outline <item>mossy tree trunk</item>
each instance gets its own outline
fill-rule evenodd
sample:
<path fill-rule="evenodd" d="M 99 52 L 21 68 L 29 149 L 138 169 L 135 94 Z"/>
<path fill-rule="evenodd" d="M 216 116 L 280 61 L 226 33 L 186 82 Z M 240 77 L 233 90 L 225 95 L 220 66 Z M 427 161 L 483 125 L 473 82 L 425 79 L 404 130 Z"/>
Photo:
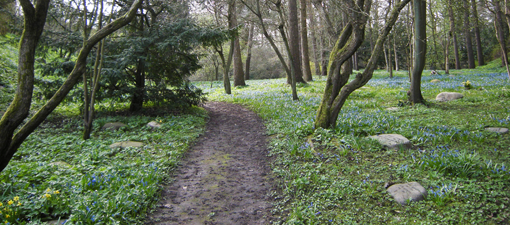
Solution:
<path fill-rule="evenodd" d="M 400 12 L 410 0 L 403 0 L 395 5 L 386 21 L 384 26 L 379 35 L 375 45 L 372 51 L 371 56 L 363 73 L 358 73 L 351 82 L 347 83 L 350 75 L 341 71 L 343 65 L 354 53 L 363 41 L 366 22 L 370 11 L 371 1 L 364 1 L 358 0 L 356 4 L 352 1 L 347 1 L 351 9 L 364 9 L 361 11 L 352 10 L 350 15 L 351 21 L 345 26 L 338 39 L 330 55 L 330 62 L 328 68 L 328 75 L 324 92 L 321 104 L 318 110 L 315 122 L 315 128 L 331 128 L 336 126 L 336 122 L 340 111 L 349 95 L 355 90 L 365 85 L 371 79 L 381 53 L 383 51 L 384 43 L 388 35 L 396 21 Z M 349 70 L 344 68 L 344 72 Z"/>
<path fill-rule="evenodd" d="M 32 98 L 34 77 L 34 71 L 35 51 L 45 24 L 49 4 L 50 0 L 35 0 L 35 8 L 30 0 L 19 0 L 24 14 L 24 28 L 19 47 L 18 76 L 18 86 L 14 99 L 0 120 L 0 172 L 6 167 L 16 151 L 23 142 L 45 119 L 61 102 L 78 81 L 85 71 L 86 61 L 88 55 L 92 49 L 97 43 L 110 34 L 126 25 L 134 18 L 139 7 L 141 6 L 142 0 L 136 0 L 126 14 L 99 30 L 94 34 L 89 37 L 82 47 L 77 57 L 75 66 L 71 73 L 57 92 L 22 126 L 23 121 L 25 120 L 29 113 Z"/>

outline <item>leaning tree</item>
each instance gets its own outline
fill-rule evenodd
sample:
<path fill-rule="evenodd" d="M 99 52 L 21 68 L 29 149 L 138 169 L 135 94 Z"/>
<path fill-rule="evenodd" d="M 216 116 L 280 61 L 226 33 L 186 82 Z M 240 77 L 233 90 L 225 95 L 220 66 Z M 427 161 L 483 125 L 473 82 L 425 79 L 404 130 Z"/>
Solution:
<path fill-rule="evenodd" d="M 345 2 L 347 9 L 349 20 L 340 34 L 335 45 L 330 54 L 327 80 L 321 104 L 318 110 L 314 126 L 316 128 L 329 128 L 335 126 L 340 111 L 349 95 L 354 91 L 365 85 L 372 77 L 373 72 L 376 68 L 378 59 L 383 49 L 386 38 L 397 20 L 400 12 L 411 0 L 402 0 L 394 6 L 384 24 L 385 24 L 379 34 L 375 45 L 372 51 L 371 56 L 364 71 L 357 74 L 351 82 L 348 83 L 352 70 L 348 70 L 342 69 L 343 65 L 351 58 L 363 42 L 365 32 L 365 28 L 368 18 L 372 1 L 370 0 L 346 0 Z"/>

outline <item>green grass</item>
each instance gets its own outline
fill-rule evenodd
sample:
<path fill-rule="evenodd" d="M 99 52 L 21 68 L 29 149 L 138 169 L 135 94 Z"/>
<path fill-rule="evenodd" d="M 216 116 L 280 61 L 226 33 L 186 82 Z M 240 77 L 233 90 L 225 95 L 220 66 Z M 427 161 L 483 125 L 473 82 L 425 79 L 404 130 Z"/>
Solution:
<path fill-rule="evenodd" d="M 206 116 L 205 111 L 197 108 L 188 115 L 156 117 L 135 116 L 125 117 L 101 117 L 95 120 L 92 138 L 86 141 L 81 139 L 82 123 L 81 118 L 64 116 L 52 118 L 53 122 L 44 124 L 25 141 L 7 167 L 0 175 L 0 223 L 8 222 L 18 224 L 36 224 L 51 220 L 59 220 L 68 224 L 142 224 L 146 213 L 150 211 L 159 198 L 160 187 L 168 181 L 168 172 L 176 166 L 183 154 L 203 130 Z M 139 141 L 145 145 L 141 148 L 110 149 L 109 145 L 121 141 Z M 118 131 L 103 131 L 99 128 L 106 123 L 115 121 L 124 123 L 128 125 Z M 163 125 L 161 129 L 151 129 L 145 125 L 154 119 Z M 66 106 L 61 106 L 59 110 L 65 116 Z"/>
<path fill-rule="evenodd" d="M 481 223 L 486 224 L 508 223 L 510 216 L 510 192 L 506 189 L 510 184 L 510 175 L 508 167 L 510 162 L 510 134 L 499 135 L 483 130 L 487 126 L 510 127 L 510 83 L 506 74 L 500 74 L 500 68 L 487 67 L 477 70 L 452 70 L 453 77 L 446 75 L 428 75 L 431 71 L 424 71 L 422 90 L 428 106 L 405 104 L 409 87 L 407 72 L 397 72 L 395 78 L 389 79 L 385 71 L 377 71 L 372 81 L 351 95 L 339 116 L 337 128 L 330 130 L 318 129 L 314 131 L 313 123 L 326 79 L 315 77 L 315 81 L 298 87 L 300 101 L 291 101 L 290 88 L 283 79 L 247 81 L 248 87 L 234 89 L 232 95 L 224 95 L 221 83 L 197 83 L 207 91 L 211 100 L 232 102 L 245 105 L 255 111 L 265 120 L 269 135 L 273 137 L 270 147 L 271 153 L 276 159 L 273 163 L 273 171 L 279 178 L 279 185 L 282 190 L 274 210 L 285 224 L 416 223 L 435 224 Z M 419 181 L 428 191 L 430 196 L 424 200 L 404 207 L 394 201 L 384 188 L 386 182 L 404 183 L 403 182 Z M 381 133 L 399 133 L 411 140 L 416 148 L 409 150 L 388 150 L 366 137 Z M 449 102 L 435 102 L 435 96 L 442 91 L 453 91 L 462 93 L 464 98 Z M 461 84 L 469 79 L 475 88 L 467 90 Z M 387 107 L 398 107 L 397 111 L 387 111 Z M 431 79 L 440 79 L 440 83 L 431 83 Z"/>

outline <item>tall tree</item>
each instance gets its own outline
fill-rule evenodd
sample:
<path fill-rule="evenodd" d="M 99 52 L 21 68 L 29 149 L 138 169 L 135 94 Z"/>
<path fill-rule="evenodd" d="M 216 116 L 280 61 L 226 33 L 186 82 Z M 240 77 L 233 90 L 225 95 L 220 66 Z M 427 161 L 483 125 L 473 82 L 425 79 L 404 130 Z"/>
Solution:
<path fill-rule="evenodd" d="M 449 65 L 450 57 L 450 45 L 452 37 L 452 33 L 450 29 L 447 33 L 446 37 L 445 50 L 445 74 L 449 74 L 450 72 L 450 63 Z M 445 26 L 444 25 L 446 31 L 446 25 Z M 444 23 L 446 24 L 446 22 Z"/>
<path fill-rule="evenodd" d="M 294 70 L 294 73 L 296 81 L 302 83 L 306 83 L 303 78 L 301 54 L 300 47 L 300 43 L 299 26 L 298 17 L 297 0 L 288 0 L 288 14 L 289 20 L 288 18 L 289 29 L 288 27 L 289 33 L 289 44 L 290 56 L 293 60 L 292 61 L 292 66 Z"/>
<path fill-rule="evenodd" d="M 229 28 L 233 30 L 234 34 L 234 50 L 233 54 L 234 66 L 234 86 L 245 86 L 246 84 L 244 79 L 243 62 L 242 64 L 241 50 L 240 46 L 238 30 L 237 28 L 238 24 L 237 19 L 236 0 L 229 0 L 229 8 L 232 7 L 229 11 Z"/>
<path fill-rule="evenodd" d="M 477 7 L 476 0 L 471 0 L 472 16 L 473 16 L 474 26 L 475 39 L 477 50 L 477 54 L 478 66 L 482 66 L 486 64 L 485 63 L 483 53 L 483 49 L 481 39 L 480 28 L 479 21 L 479 17 Z"/>
<path fill-rule="evenodd" d="M 0 172 L 6 167 L 16 151 L 24 141 L 46 118 L 60 103 L 74 86 L 85 71 L 87 56 L 95 45 L 104 38 L 110 34 L 126 25 L 135 17 L 136 13 L 143 0 L 135 0 L 127 13 L 121 17 L 108 24 L 89 37 L 77 57 L 74 68 L 71 73 L 58 91 L 54 94 L 52 98 L 47 102 L 20 128 L 24 120 L 28 117 L 33 93 L 35 52 L 45 24 L 50 0 L 35 0 L 35 7 L 30 0 L 19 0 L 24 16 L 24 22 L 23 33 L 20 40 L 19 48 L 18 71 L 18 86 L 13 100 L 0 120 Z"/>
<path fill-rule="evenodd" d="M 310 65 L 309 49 L 308 40 L 307 18 L 307 0 L 300 0 L 300 4 L 301 6 L 300 11 L 301 37 L 302 60 L 303 68 L 303 77 L 305 81 L 313 81 Z"/>
<path fill-rule="evenodd" d="M 262 11 L 260 5 L 260 0 L 256 0 L 255 2 L 255 6 L 253 6 L 249 5 L 246 1 L 242 0 L 240 0 L 258 19 L 262 32 L 264 36 L 270 44 L 273 49 L 286 73 L 288 78 L 290 79 L 291 75 L 291 71 L 284 58 L 283 55 L 276 44 L 275 40 L 273 38 L 269 33 L 269 32 L 265 24 L 264 19 L 262 16 Z M 275 6 L 279 9 L 281 4 L 281 0 L 275 2 Z M 292 82 L 287 82 L 290 83 Z"/>
<path fill-rule="evenodd" d="M 492 0 L 492 3 L 494 7 L 495 19 L 495 23 L 496 33 L 500 46 L 502 57 L 503 65 L 506 67 L 507 73 L 510 79 L 510 68 L 508 58 L 505 33 L 503 30 L 504 25 L 503 18 L 503 14 L 499 0 Z"/>
<path fill-rule="evenodd" d="M 427 47 L 426 24 L 426 0 L 414 0 L 415 24 L 415 53 L 415 58 L 411 80 L 411 84 L 409 94 L 409 99 L 413 104 L 420 103 L 424 103 L 424 99 L 421 93 L 421 78 L 422 74 L 425 64 L 426 53 Z"/>
<path fill-rule="evenodd" d="M 317 128 L 330 128 L 335 126 L 338 115 L 345 102 L 350 94 L 357 89 L 363 86 L 371 79 L 384 46 L 384 42 L 396 21 L 400 12 L 410 0 L 403 0 L 395 5 L 379 34 L 375 45 L 371 53 L 370 58 L 364 71 L 356 75 L 353 80 L 348 83 L 350 74 L 347 75 L 339 73 L 341 67 L 357 50 L 363 41 L 367 19 L 371 5 L 371 0 L 360 0 L 356 1 L 348 0 L 346 3 L 349 10 L 349 21 L 340 34 L 336 43 L 330 54 L 330 60 L 326 85 L 321 103 L 319 107 L 314 125 Z"/>
<path fill-rule="evenodd" d="M 450 33 L 449 35 L 453 38 L 453 42 L 455 61 L 455 69 L 461 69 L 460 59 L 458 45 L 457 36 L 455 26 L 455 18 L 452 3 L 453 5 L 452 0 L 448 0 L 448 11 L 450 22 Z"/>
<path fill-rule="evenodd" d="M 463 3 L 464 8 L 463 12 L 464 16 L 464 34 L 466 42 L 466 48 L 468 60 L 468 68 L 475 68 L 475 64 L 473 48 L 472 44 L 470 19 L 469 21 L 470 16 L 469 5 L 468 0 L 464 0 Z"/>
<path fill-rule="evenodd" d="M 247 40 L 247 52 L 245 66 L 245 80 L 249 80 L 250 78 L 250 71 L 252 52 L 253 43 L 254 31 L 254 27 L 255 27 L 253 23 L 249 23 L 248 35 Z"/>
<path fill-rule="evenodd" d="M 308 19 L 310 22 L 311 37 L 312 47 L 313 56 L 315 67 L 315 74 L 317 75 L 321 75 L 321 68 L 318 45 L 317 33 L 316 31 L 317 27 L 316 23 L 314 10 L 312 6 L 311 1 L 307 1 L 307 7 L 309 11 L 308 15 Z"/>
<path fill-rule="evenodd" d="M 85 140 L 89 139 L 92 131 L 95 111 L 95 106 L 96 94 L 99 89 L 99 84 L 103 61 L 104 44 L 104 40 L 101 40 L 98 44 L 96 52 L 96 56 L 92 76 L 88 76 L 88 73 L 83 73 L 84 107 L 83 116 L 84 120 L 84 124 L 83 139 Z M 100 8 L 99 12 L 98 25 L 98 29 L 102 29 L 103 25 L 103 13 L 104 7 L 103 0 L 99 0 Z M 87 16 L 86 3 L 84 3 L 84 41 L 86 41 L 87 25 L 86 21 Z M 88 84 L 91 86 L 89 96 L 89 91 Z"/>

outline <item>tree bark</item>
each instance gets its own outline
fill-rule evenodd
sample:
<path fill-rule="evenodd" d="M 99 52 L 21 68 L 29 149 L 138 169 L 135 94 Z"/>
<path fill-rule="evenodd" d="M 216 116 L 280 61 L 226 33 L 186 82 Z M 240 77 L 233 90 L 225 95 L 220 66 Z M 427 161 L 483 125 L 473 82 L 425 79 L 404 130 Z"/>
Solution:
<path fill-rule="evenodd" d="M 303 77 L 305 81 L 312 81 L 313 79 L 310 66 L 309 48 L 308 39 L 308 32 L 306 20 L 307 20 L 307 0 L 300 0 L 300 6 L 301 4 L 300 12 L 301 12 L 300 16 L 301 32 L 300 31 L 301 37 L 302 58 L 303 70 Z"/>
<path fill-rule="evenodd" d="M 252 52 L 253 43 L 254 27 L 253 23 L 250 23 L 250 26 L 248 32 L 247 51 L 247 53 L 245 65 L 245 80 L 249 80 L 250 78 L 250 71 Z"/>
<path fill-rule="evenodd" d="M 460 59 L 459 54 L 458 44 L 457 37 L 455 29 L 455 22 L 453 10 L 452 5 L 452 0 L 449 0 L 448 3 L 448 12 L 450 20 L 450 34 L 453 38 L 454 53 L 455 59 L 455 69 L 461 69 Z"/>
<path fill-rule="evenodd" d="M 427 48 L 426 25 L 426 0 L 414 0 L 415 24 L 415 58 L 412 76 L 411 77 L 411 83 L 409 99 L 413 104 L 420 103 L 424 103 L 424 99 L 421 93 L 421 78 L 423 70 L 425 66 L 426 52 Z"/>
<path fill-rule="evenodd" d="M 399 71 L 398 55 L 396 43 L 395 38 L 396 40 L 395 36 L 397 35 L 393 35 L 393 47 L 394 55 L 395 67 L 395 71 Z"/>
<path fill-rule="evenodd" d="M 477 9 L 477 5 L 475 0 L 471 0 L 472 12 L 472 13 L 474 20 L 474 24 L 475 40 L 477 48 L 477 54 L 478 66 L 482 66 L 485 65 L 484 57 L 483 54 L 483 50 L 479 25 L 479 18 Z"/>
<path fill-rule="evenodd" d="M 492 0 L 493 6 L 494 4 L 494 10 L 496 15 L 495 25 L 496 29 L 496 33 L 501 50 L 502 57 L 503 59 L 503 63 L 506 68 L 509 78 L 510 80 L 510 69 L 509 65 L 507 52 L 506 49 L 507 49 L 505 36 L 503 29 L 504 24 L 503 23 L 503 17 L 500 4 L 498 0 Z"/>
<path fill-rule="evenodd" d="M 103 39 L 98 43 L 98 47 L 96 53 L 96 58 L 94 64 L 94 68 L 90 83 L 91 83 L 91 89 L 90 98 L 87 94 L 87 89 L 86 85 L 88 79 L 84 79 L 84 113 L 84 124 L 83 139 L 85 140 L 90 139 L 90 135 L 92 131 L 93 126 L 93 122 L 95 114 L 95 102 L 96 94 L 99 89 L 99 81 L 101 76 L 101 72 L 103 63 L 104 41 Z M 103 26 L 103 15 L 104 7 L 103 0 L 100 0 L 100 9 L 98 29 L 101 29 Z M 84 73 L 84 78 L 85 78 L 86 73 Z"/>
<path fill-rule="evenodd" d="M 236 0 L 230 0 L 229 3 L 229 28 L 232 29 L 236 29 L 234 32 L 234 50 L 233 54 L 234 80 L 234 86 L 245 86 L 246 84 L 244 78 L 243 64 L 242 61 L 240 45 L 239 40 L 239 36 L 236 28 L 238 24 L 237 23 L 237 18 L 236 3 L 235 5 Z"/>
<path fill-rule="evenodd" d="M 297 11 L 297 0 L 288 0 L 289 34 L 289 47 L 290 52 L 289 56 L 292 57 L 293 67 L 294 65 L 294 71 L 296 82 L 305 83 L 307 82 L 303 78 L 303 74 L 302 70 L 301 61 L 300 42 L 299 27 Z"/>
<path fill-rule="evenodd" d="M 14 154 L 23 142 L 45 119 L 60 103 L 79 80 L 85 70 L 87 56 L 95 45 L 105 37 L 129 23 L 135 17 L 137 9 L 141 6 L 142 0 L 136 0 L 126 14 L 99 30 L 89 38 L 82 48 L 77 57 L 75 67 L 62 86 L 45 105 L 43 105 L 15 134 L 15 132 L 27 116 L 29 111 L 33 92 L 35 50 L 43 29 L 46 19 L 49 4 L 49 0 L 39 0 L 35 1 L 35 8 L 29 0 L 20 0 L 19 2 L 23 10 L 25 18 L 23 34 L 20 41 L 19 49 L 18 72 L 18 86 L 13 101 L 0 120 L 0 172 L 6 167 Z"/>
<path fill-rule="evenodd" d="M 292 92 L 293 100 L 299 100 L 297 93 L 296 80 L 295 72 L 296 70 L 294 66 L 295 65 L 294 62 L 295 60 L 292 55 L 289 55 L 290 64 L 291 70 L 291 77 L 290 75 L 291 81 L 291 88 Z M 283 24 L 282 23 L 279 27 L 279 30 L 281 34 L 283 41 L 283 43 L 288 52 L 290 52 L 290 49 L 289 42 L 285 33 Z"/>
<path fill-rule="evenodd" d="M 326 38 L 322 36 L 321 39 L 321 67 L 322 67 L 321 71 L 321 75 L 323 76 L 327 76 L 328 72 L 328 63 L 329 65 L 328 58 L 328 52 L 326 46 Z"/>
<path fill-rule="evenodd" d="M 470 29 L 471 29 L 470 25 L 469 16 L 469 7 L 468 0 L 464 0 L 464 33 L 466 41 L 466 45 L 468 61 L 468 68 L 472 69 L 475 68 L 475 64 L 473 48 L 472 43 L 471 33 Z"/>
<path fill-rule="evenodd" d="M 315 74 L 320 76 L 321 72 L 321 66 L 318 53 L 319 51 L 317 42 L 318 42 L 316 30 L 316 22 L 314 14 L 314 11 L 311 4 L 311 1 L 307 1 L 307 5 L 310 13 L 308 14 L 308 18 L 310 22 L 311 29 L 312 49 L 315 67 Z"/>
<path fill-rule="evenodd" d="M 432 8 L 433 10 L 432 4 L 433 4 L 432 0 L 430 0 L 428 9 L 429 7 L 429 12 L 431 24 L 431 26 L 428 26 L 431 28 L 432 34 L 433 48 L 433 52 L 432 54 L 434 58 L 433 59 L 431 63 L 431 70 L 435 70 L 437 69 L 436 66 L 438 66 L 440 61 L 439 54 L 437 47 L 437 40 L 436 36 L 437 32 L 436 33 L 437 26 L 437 22 L 436 18 L 438 18 L 434 14 Z"/>
<path fill-rule="evenodd" d="M 449 71 L 450 67 L 449 62 L 450 58 L 449 53 L 450 55 L 450 46 L 452 33 L 449 30 L 446 36 L 448 36 L 445 38 L 447 38 L 445 46 L 445 74 L 449 74 L 450 73 Z M 446 25 L 445 26 L 446 28 Z"/>

